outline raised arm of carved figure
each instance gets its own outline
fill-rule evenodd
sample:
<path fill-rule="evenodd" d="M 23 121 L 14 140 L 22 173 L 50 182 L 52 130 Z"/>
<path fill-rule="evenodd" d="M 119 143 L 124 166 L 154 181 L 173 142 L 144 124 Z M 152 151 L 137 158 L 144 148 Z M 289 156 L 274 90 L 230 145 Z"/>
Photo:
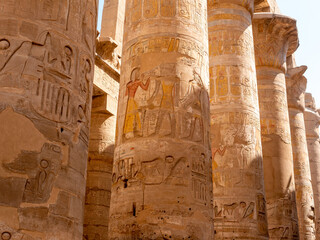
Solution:
<path fill-rule="evenodd" d="M 143 90 L 147 90 L 149 86 L 150 82 L 150 76 L 145 84 L 144 85 L 142 81 L 140 82 L 140 86 Z"/>
<path fill-rule="evenodd" d="M 140 81 L 139 85 L 142 89 L 146 91 L 146 89 L 147 91 L 150 83 L 150 76 L 145 84 L 144 85 L 142 81 Z"/>

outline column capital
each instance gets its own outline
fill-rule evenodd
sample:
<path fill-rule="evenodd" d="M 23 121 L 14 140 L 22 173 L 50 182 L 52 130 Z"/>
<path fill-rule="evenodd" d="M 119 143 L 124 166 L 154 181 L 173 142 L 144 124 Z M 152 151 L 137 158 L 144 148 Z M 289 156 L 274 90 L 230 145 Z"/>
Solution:
<path fill-rule="evenodd" d="M 253 19 L 253 28 L 255 45 L 256 65 L 259 66 L 266 66 L 278 68 L 285 72 L 285 66 L 286 58 L 291 55 L 295 52 L 299 45 L 298 33 L 296 24 L 296 20 L 286 16 L 278 14 L 266 13 L 255 13 Z"/>
<path fill-rule="evenodd" d="M 317 112 L 317 110 L 315 100 L 311 93 L 306 93 L 305 96 L 305 104 L 306 108 L 307 108 L 315 112 Z"/>
<path fill-rule="evenodd" d="M 306 126 L 306 133 L 307 139 L 315 139 L 313 138 L 319 139 L 319 133 L 320 117 L 319 113 L 308 108 L 305 109 L 304 115 Z"/>
<path fill-rule="evenodd" d="M 318 139 L 319 137 L 319 130 L 320 120 L 319 109 L 316 108 L 315 100 L 314 99 L 311 93 L 306 93 L 305 96 L 305 106 L 306 106 L 304 114 L 306 130 L 307 139 L 314 139 L 314 138 Z"/>
<path fill-rule="evenodd" d="M 255 13 L 260 12 L 265 12 L 280 13 L 280 9 L 279 9 L 278 5 L 275 0 L 255 0 L 254 3 L 254 11 Z"/>
<path fill-rule="evenodd" d="M 236 5 L 245 8 L 249 11 L 251 15 L 253 15 L 254 9 L 254 4 L 255 0 L 208 0 L 208 9 L 217 8 L 217 7 L 221 7 L 221 5 Z"/>
<path fill-rule="evenodd" d="M 288 107 L 293 109 L 297 109 L 303 112 L 305 108 L 305 93 L 307 85 L 307 80 L 305 76 L 303 75 L 309 67 L 305 66 L 301 66 L 299 67 L 290 68 L 287 70 L 286 79 L 287 95 L 288 103 Z"/>

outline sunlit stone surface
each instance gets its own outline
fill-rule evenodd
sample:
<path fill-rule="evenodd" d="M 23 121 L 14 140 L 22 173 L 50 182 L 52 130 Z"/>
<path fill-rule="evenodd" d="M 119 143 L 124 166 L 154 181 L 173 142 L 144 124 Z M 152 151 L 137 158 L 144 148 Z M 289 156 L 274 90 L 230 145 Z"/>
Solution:
<path fill-rule="evenodd" d="M 96 31 L 96 16 L 97 8 L 95 0 L 44 0 L 40 1 L 28 0 L 9 0 L 0 2 L 0 236 L 1 240 L 18 239 L 82 239 L 83 211 L 85 192 L 92 90 Z"/>
<path fill-rule="evenodd" d="M 260 122 L 254 52 L 254 48 L 252 28 L 252 17 L 254 4 L 253 0 L 248 1 L 226 0 L 224 1 L 213 1 L 208 7 L 209 42 L 210 56 L 210 91 L 211 137 L 212 155 L 214 207 L 214 221 L 215 239 L 268 239 L 266 208 L 264 190 Z"/>

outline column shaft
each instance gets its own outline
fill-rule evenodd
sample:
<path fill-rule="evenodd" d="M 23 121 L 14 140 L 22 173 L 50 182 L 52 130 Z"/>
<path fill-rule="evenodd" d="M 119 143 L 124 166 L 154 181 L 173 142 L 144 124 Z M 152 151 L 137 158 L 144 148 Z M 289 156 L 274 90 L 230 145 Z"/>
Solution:
<path fill-rule="evenodd" d="M 304 114 L 305 125 L 308 150 L 310 164 L 312 184 L 314 196 L 315 210 L 316 234 L 316 239 L 320 239 L 320 149 L 319 130 L 320 118 L 319 114 L 316 109 L 314 100 L 310 93 L 306 93 L 306 108 Z"/>
<path fill-rule="evenodd" d="M 4 239 L 81 239 L 83 226 L 83 209 L 85 192 L 88 143 L 91 107 L 91 97 L 94 68 L 94 59 L 96 28 L 96 16 L 97 8 L 95 0 L 66 0 L 44 1 L 22 0 L 20 1 L 1 1 L 0 6 L 0 142 L 0 236 Z"/>
<path fill-rule="evenodd" d="M 115 136 L 116 122 L 116 117 L 106 113 L 92 112 L 90 132 L 89 153 L 87 176 L 86 201 L 85 202 L 84 229 L 84 235 L 86 240 L 108 239 L 108 227 L 111 192 L 112 172 Z"/>
<path fill-rule="evenodd" d="M 221 0 L 223 1 L 216 1 L 208 6 L 208 11 L 210 62 L 210 102 L 211 124 L 211 141 L 213 157 L 214 226 L 215 232 L 215 239 L 267 239 L 268 235 L 267 228 L 263 176 L 261 140 L 260 133 L 260 123 L 257 88 L 252 27 L 252 14 L 254 1 Z"/>
<path fill-rule="evenodd" d="M 112 181 L 112 190 L 110 211 L 109 234 L 110 240 L 117 239 L 212 239 L 212 205 L 211 153 L 209 149 L 209 102 L 207 90 L 208 78 L 207 20 L 206 16 L 206 0 L 188 1 L 136 0 L 127 1 L 120 86 L 117 135 Z"/>
<path fill-rule="evenodd" d="M 306 71 L 307 67 L 303 66 L 301 67 L 293 67 L 288 69 L 286 79 L 287 95 L 289 110 L 290 125 L 293 156 L 294 172 L 296 195 L 296 199 L 298 218 L 300 239 L 315 239 L 314 208 L 314 203 L 310 169 L 305 126 L 304 115 L 303 115 L 305 104 L 304 96 L 306 88 L 307 81 L 303 74 Z"/>
<path fill-rule="evenodd" d="M 100 37 L 96 41 L 95 72 L 93 92 L 92 111 L 90 134 L 88 164 L 85 208 L 84 221 L 84 238 L 87 240 L 93 240 L 108 239 L 108 232 L 109 216 L 111 193 L 112 173 L 115 143 L 116 123 L 116 118 L 118 103 L 119 85 L 120 75 L 119 71 L 120 63 L 118 54 L 121 52 L 122 46 L 124 16 L 124 0 L 114 0 L 110 1 L 105 1 L 101 26 L 102 30 Z"/>
<path fill-rule="evenodd" d="M 265 13 L 254 14 L 253 26 L 254 34 L 256 63 L 261 124 L 265 190 L 266 194 L 269 235 L 270 239 L 298 239 L 298 226 L 296 212 L 292 149 L 291 140 L 288 107 L 287 101 L 285 72 L 284 65 L 287 54 L 291 55 L 297 47 L 297 34 L 294 20 L 281 15 Z"/>

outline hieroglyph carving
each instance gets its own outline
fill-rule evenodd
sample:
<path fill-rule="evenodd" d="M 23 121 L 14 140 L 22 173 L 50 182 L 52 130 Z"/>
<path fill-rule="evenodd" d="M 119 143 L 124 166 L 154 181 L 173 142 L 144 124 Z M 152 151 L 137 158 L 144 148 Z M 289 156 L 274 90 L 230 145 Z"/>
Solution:
<path fill-rule="evenodd" d="M 80 55 L 81 60 L 78 67 L 76 59 L 79 55 L 77 48 L 69 45 L 66 40 L 59 38 L 48 32 L 44 32 L 38 37 L 40 41 L 36 42 L 25 41 L 19 42 L 13 40 L 5 39 L 1 40 L 0 56 L 3 60 L 0 69 L 0 86 L 5 87 L 16 88 L 25 87 L 29 92 L 31 100 L 31 104 L 36 113 L 45 118 L 59 123 L 74 124 L 78 122 L 88 122 L 90 98 L 90 85 L 93 75 L 93 68 L 90 58 L 83 54 Z M 79 92 L 80 98 L 71 94 L 71 90 L 74 85 Z M 80 82 L 72 81 L 77 75 L 76 69 L 80 69 Z"/>
<path fill-rule="evenodd" d="M 195 70 L 193 73 L 193 78 L 188 81 L 187 85 L 183 86 L 179 83 L 179 77 L 175 76 L 173 77 L 169 75 L 170 71 L 175 71 L 175 65 L 162 65 L 146 73 L 140 74 L 140 68 L 134 68 L 131 73 L 130 80 L 126 86 L 126 91 L 125 95 L 128 97 L 123 132 L 124 136 L 124 140 L 130 139 L 134 137 L 165 136 L 169 136 L 173 137 L 178 136 L 182 139 L 187 139 L 196 142 L 205 142 L 205 137 L 206 125 L 203 121 L 202 114 L 209 116 L 205 106 L 208 101 L 208 94 L 207 94 L 200 76 Z M 149 90 L 150 97 L 146 99 L 148 94 L 135 95 L 140 88 L 145 91 Z M 186 110 L 186 114 L 180 114 L 177 110 L 180 106 Z M 149 89 L 150 82 L 154 86 L 153 91 Z M 182 97 L 181 89 L 184 86 L 185 93 Z M 143 100 L 148 105 L 144 105 Z M 140 78 L 148 78 L 146 80 Z M 180 126 L 178 129 L 176 125 Z"/>
<path fill-rule="evenodd" d="M 171 0 L 131 0 L 128 16 L 130 16 L 130 23 L 135 24 L 140 21 L 151 19 L 155 19 L 160 16 L 163 17 L 176 17 L 182 20 L 187 20 L 193 22 L 194 25 L 201 26 L 202 22 L 202 17 L 201 15 L 204 8 L 200 0 L 181 0 L 177 1 Z"/>
<path fill-rule="evenodd" d="M 68 26 L 70 7 L 71 0 L 54 0 L 56 1 L 49 0 L 45 0 L 38 2 L 35 0 L 0 0 L 0 12 L 15 14 L 16 16 L 20 16 L 26 18 L 39 20 L 52 23 L 58 27 L 67 30 Z"/>
<path fill-rule="evenodd" d="M 49 199 L 55 178 L 57 175 L 61 167 L 61 158 L 62 156 L 60 147 L 56 145 L 46 143 L 43 146 L 40 153 L 33 152 L 23 151 L 14 162 L 10 163 L 4 165 L 4 167 L 13 172 L 23 174 L 27 174 L 29 178 L 27 179 L 23 196 L 23 202 L 36 203 L 41 203 L 45 202 Z"/>

